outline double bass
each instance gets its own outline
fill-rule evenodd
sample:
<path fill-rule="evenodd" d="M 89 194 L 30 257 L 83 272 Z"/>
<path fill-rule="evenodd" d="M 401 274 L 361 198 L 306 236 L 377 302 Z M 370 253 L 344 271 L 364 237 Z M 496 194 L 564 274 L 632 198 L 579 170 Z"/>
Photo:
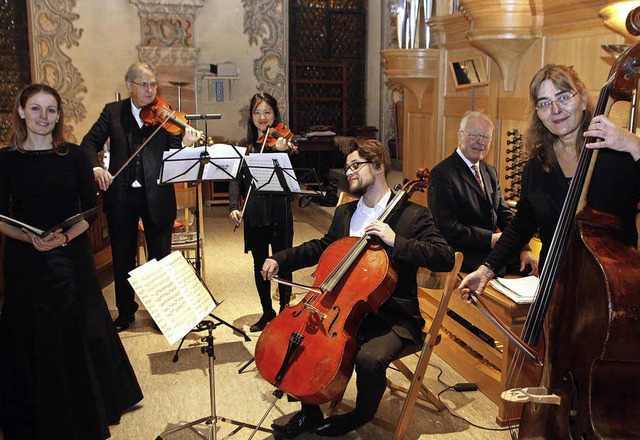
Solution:
<path fill-rule="evenodd" d="M 589 186 L 599 170 L 598 161 L 606 158 L 605 153 L 582 146 L 577 168 L 564 203 L 541 276 L 537 293 L 524 325 L 522 340 L 527 348 L 543 345 L 543 353 L 538 354 L 542 364 L 542 375 L 538 386 L 505 391 L 502 396 L 507 402 L 524 403 L 518 435 L 519 439 L 640 439 L 640 252 L 626 240 L 620 216 L 596 210 L 590 202 Z M 616 101 L 635 101 L 640 65 L 640 45 L 636 43 L 619 56 L 600 95 L 595 114 L 605 114 Z M 524 355 L 515 355 L 509 368 L 508 382 L 515 383 L 525 361 Z M 600 180 L 616 176 L 598 175 Z M 584 143 L 595 142 L 594 138 L 587 138 Z M 622 192 L 628 188 L 615 188 Z"/>
<path fill-rule="evenodd" d="M 322 255 L 314 273 L 315 281 L 304 299 L 293 307 L 287 307 L 266 326 L 258 340 L 255 352 L 256 366 L 263 377 L 281 391 L 295 397 L 305 404 L 321 404 L 332 400 L 344 391 L 352 374 L 357 349 L 356 334 L 361 321 L 368 312 L 377 312 L 383 303 L 392 294 L 397 282 L 397 275 L 386 252 L 372 235 L 366 234 L 361 237 L 344 237 L 330 244 Z M 418 179 L 407 183 L 395 195 L 378 220 L 385 221 L 400 201 L 417 190 L 424 190 L 429 172 L 423 169 L 418 171 Z"/>

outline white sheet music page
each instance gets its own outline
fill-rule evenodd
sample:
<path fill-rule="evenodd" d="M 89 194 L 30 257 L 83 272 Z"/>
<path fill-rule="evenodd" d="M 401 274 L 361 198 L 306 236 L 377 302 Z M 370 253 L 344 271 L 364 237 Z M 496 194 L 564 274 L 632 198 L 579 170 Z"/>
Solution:
<path fill-rule="evenodd" d="M 525 276 L 527 277 L 509 278 L 503 278 L 499 277 L 490 281 L 492 287 L 519 304 L 531 303 L 535 298 L 539 281 L 538 277 L 532 276 Z"/>
<path fill-rule="evenodd" d="M 198 173 L 200 166 L 200 158 L 206 157 L 202 180 L 229 180 L 237 175 L 241 161 L 246 152 L 246 147 L 233 146 L 226 144 L 216 144 L 205 147 L 183 148 L 179 150 L 171 150 L 163 152 L 163 167 L 159 182 L 192 182 L 197 180 Z"/>
<path fill-rule="evenodd" d="M 175 251 L 159 261 L 154 259 L 131 271 L 128 280 L 136 293 L 170 344 L 173 344 L 182 338 L 214 310 L 216 305 L 211 295 L 198 278 L 193 268 L 179 251 Z"/>
<path fill-rule="evenodd" d="M 283 173 L 287 184 L 292 193 L 300 193 L 301 189 L 294 172 L 288 154 L 284 153 L 259 153 L 257 154 L 246 154 L 245 160 L 254 179 L 256 188 L 260 191 L 269 192 L 278 192 L 282 193 L 283 189 L 274 171 L 274 161 L 277 162 L 278 166 L 283 169 Z"/>

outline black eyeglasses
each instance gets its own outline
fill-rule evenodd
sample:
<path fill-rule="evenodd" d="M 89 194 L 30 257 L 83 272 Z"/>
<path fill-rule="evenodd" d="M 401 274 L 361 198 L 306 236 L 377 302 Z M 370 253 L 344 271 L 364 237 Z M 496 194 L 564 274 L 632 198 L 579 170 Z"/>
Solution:
<path fill-rule="evenodd" d="M 357 172 L 361 167 L 363 165 L 373 163 L 369 161 L 361 161 L 359 162 L 354 162 L 349 165 L 345 166 L 343 170 L 344 174 L 347 174 L 348 171 Z"/>
<path fill-rule="evenodd" d="M 153 89 L 157 88 L 158 84 L 157 82 L 144 82 L 140 83 L 133 81 L 129 81 L 132 83 L 145 89 L 147 88 L 151 88 Z"/>

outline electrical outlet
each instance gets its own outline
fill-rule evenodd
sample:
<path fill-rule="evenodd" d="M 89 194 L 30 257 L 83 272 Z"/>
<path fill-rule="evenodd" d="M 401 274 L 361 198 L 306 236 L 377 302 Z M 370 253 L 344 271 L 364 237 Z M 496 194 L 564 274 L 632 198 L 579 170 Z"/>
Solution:
<path fill-rule="evenodd" d="M 215 81 L 215 92 L 216 102 L 224 102 L 224 85 L 223 81 Z"/>

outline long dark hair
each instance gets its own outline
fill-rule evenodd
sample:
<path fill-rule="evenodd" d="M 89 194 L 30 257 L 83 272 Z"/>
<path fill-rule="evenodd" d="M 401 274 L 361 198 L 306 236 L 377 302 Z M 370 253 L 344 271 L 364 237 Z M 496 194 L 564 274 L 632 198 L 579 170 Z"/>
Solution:
<path fill-rule="evenodd" d="M 64 115 L 62 101 L 60 94 L 52 87 L 46 84 L 38 83 L 26 86 L 19 94 L 14 105 L 13 116 L 13 128 L 10 134 L 9 141 L 9 146 L 14 147 L 23 152 L 22 145 L 27 138 L 27 131 L 26 122 L 20 115 L 18 109 L 20 108 L 24 109 L 28 100 L 33 96 L 39 93 L 43 93 L 53 96 L 57 103 L 58 109 L 58 119 L 54 127 L 52 134 L 52 141 L 54 151 L 59 154 L 66 154 L 66 150 L 64 147 L 66 144 L 66 140 L 64 124 Z"/>
<path fill-rule="evenodd" d="M 281 118 L 277 101 L 273 96 L 265 92 L 254 94 L 250 102 L 249 109 L 249 113 L 247 125 L 247 141 L 248 145 L 247 148 L 249 153 L 255 151 L 257 139 L 263 134 L 258 132 L 258 130 L 253 121 L 253 113 L 255 109 L 260 103 L 264 102 L 272 108 L 274 113 L 274 125 L 281 122 Z"/>
<path fill-rule="evenodd" d="M 584 139 L 583 133 L 587 130 L 593 115 L 594 105 L 588 94 L 588 89 L 583 81 L 572 67 L 564 65 L 548 64 L 536 73 L 529 86 L 529 94 L 532 117 L 524 138 L 525 149 L 529 158 L 537 158 L 548 172 L 557 161 L 553 146 L 558 137 L 549 131 L 541 121 L 535 108 L 540 87 L 543 81 L 550 80 L 559 90 L 574 91 L 582 101 L 586 103 L 586 109 L 584 110 L 576 142 L 576 152 L 579 157 Z"/>

